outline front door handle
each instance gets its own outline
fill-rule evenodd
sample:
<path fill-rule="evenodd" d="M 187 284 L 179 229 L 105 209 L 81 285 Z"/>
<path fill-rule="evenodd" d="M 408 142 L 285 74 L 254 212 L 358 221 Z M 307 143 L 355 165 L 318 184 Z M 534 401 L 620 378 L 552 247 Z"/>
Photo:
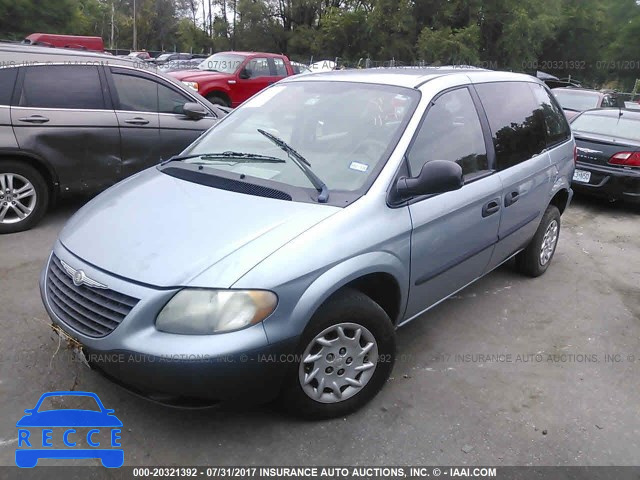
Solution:
<path fill-rule="evenodd" d="M 141 117 L 136 117 L 131 119 L 125 120 L 125 123 L 135 125 L 144 125 L 149 124 L 149 120 L 147 120 Z"/>
<path fill-rule="evenodd" d="M 49 118 L 39 115 L 30 115 L 32 116 L 19 118 L 19 121 L 24 122 L 38 124 L 49 122 Z"/>
<path fill-rule="evenodd" d="M 504 204 L 505 202 L 505 207 L 507 207 L 517 202 L 519 198 L 519 192 L 517 191 L 513 191 L 509 193 L 505 196 Z"/>
<path fill-rule="evenodd" d="M 482 211 L 482 217 L 487 217 L 496 213 L 500 210 L 500 200 L 501 199 L 497 198 L 492 200 L 483 206 Z"/>

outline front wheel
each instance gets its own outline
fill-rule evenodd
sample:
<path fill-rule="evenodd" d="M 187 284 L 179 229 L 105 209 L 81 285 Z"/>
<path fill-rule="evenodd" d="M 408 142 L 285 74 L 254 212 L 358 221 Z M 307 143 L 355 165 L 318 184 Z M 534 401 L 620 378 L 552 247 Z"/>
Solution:
<path fill-rule="evenodd" d="M 40 173 L 33 167 L 22 162 L 11 160 L 1 160 L 0 165 L 0 234 L 12 233 L 30 229 L 39 221 L 46 212 L 49 194 L 46 182 Z"/>
<path fill-rule="evenodd" d="M 231 105 L 222 96 L 215 94 L 211 94 L 206 97 L 206 98 L 209 102 L 213 104 L 218 105 L 225 107 L 230 107 Z"/>
<path fill-rule="evenodd" d="M 519 271 L 529 276 L 534 277 L 542 275 L 548 268 L 554 255 L 559 237 L 561 223 L 559 210 L 556 206 L 550 205 L 545 212 L 538 228 L 533 238 L 528 246 L 516 256 L 516 265 Z"/>
<path fill-rule="evenodd" d="M 358 409 L 374 397 L 382 387 L 391 373 L 395 357 L 395 333 L 392 323 L 383 309 L 369 297 L 357 290 L 346 290 L 337 294 L 320 308 L 303 334 L 296 358 L 297 364 L 290 367 L 283 393 L 284 404 L 288 411 L 308 418 L 321 419 L 345 415 Z"/>

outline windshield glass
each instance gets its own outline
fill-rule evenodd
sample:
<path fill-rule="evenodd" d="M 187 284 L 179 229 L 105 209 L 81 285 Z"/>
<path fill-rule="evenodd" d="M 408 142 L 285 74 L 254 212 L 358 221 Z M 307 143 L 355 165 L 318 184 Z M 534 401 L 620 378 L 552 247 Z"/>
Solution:
<path fill-rule="evenodd" d="M 631 140 L 640 141 L 640 118 L 623 113 L 622 117 L 614 116 L 604 116 L 588 112 L 576 118 L 571 125 L 572 129 L 577 132 L 589 133 Z"/>
<path fill-rule="evenodd" d="M 204 60 L 198 67 L 200 70 L 215 71 L 232 74 L 235 73 L 245 58 L 244 56 L 231 54 L 219 54 L 219 53 L 211 56 Z"/>
<path fill-rule="evenodd" d="M 282 148 L 260 130 L 280 139 L 304 158 L 315 175 L 325 182 L 330 192 L 338 190 L 352 192 L 361 189 L 371 177 L 375 177 L 396 144 L 419 100 L 419 94 L 416 90 L 393 86 L 342 82 L 311 81 L 282 84 L 269 88 L 245 103 L 194 144 L 185 154 L 189 155 L 228 151 L 264 155 L 285 160 L 281 163 L 236 162 L 233 158 L 216 158 L 198 157 L 187 159 L 186 163 L 201 163 L 212 168 L 273 181 L 296 187 L 313 188 L 309 179 Z"/>
<path fill-rule="evenodd" d="M 599 107 L 598 106 L 600 95 L 594 92 L 575 91 L 567 90 L 558 90 L 556 89 L 552 91 L 563 109 L 568 109 L 576 111 L 583 111 Z"/>
<path fill-rule="evenodd" d="M 160 54 L 162 55 L 158 56 L 156 60 L 159 61 L 165 61 L 169 59 L 173 54 Z"/>

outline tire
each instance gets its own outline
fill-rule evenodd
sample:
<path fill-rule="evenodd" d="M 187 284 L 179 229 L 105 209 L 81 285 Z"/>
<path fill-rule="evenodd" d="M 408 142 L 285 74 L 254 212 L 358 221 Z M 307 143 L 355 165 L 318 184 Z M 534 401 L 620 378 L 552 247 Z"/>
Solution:
<path fill-rule="evenodd" d="M 533 238 L 527 247 L 516 256 L 516 266 L 519 271 L 524 274 L 533 277 L 537 277 L 545 273 L 550 264 L 556 249 L 559 237 L 561 224 L 560 213 L 557 207 L 553 205 L 549 205 Z M 546 247 L 544 253 L 542 246 Z"/>
<path fill-rule="evenodd" d="M 230 107 L 231 105 L 222 97 L 216 94 L 211 94 L 206 97 L 206 98 L 209 102 L 216 105 L 220 105 L 226 107 Z"/>
<path fill-rule="evenodd" d="M 0 160 L 0 234 L 13 233 L 30 229 L 40 221 L 47 209 L 49 202 L 49 190 L 46 182 L 41 174 L 33 167 L 20 161 L 10 160 Z M 22 195 L 30 191 L 34 193 L 17 199 L 15 195 Z M 21 188 L 26 190 L 20 193 Z M 11 185 L 12 189 L 8 190 Z"/>
<path fill-rule="evenodd" d="M 357 290 L 345 289 L 337 294 L 319 308 L 302 335 L 296 354 L 296 361 L 289 366 L 281 397 L 282 404 L 289 413 L 311 419 L 325 419 L 346 415 L 360 408 L 375 396 L 383 386 L 392 371 L 395 358 L 395 331 L 391 321 L 383 309 L 369 297 Z M 322 346 L 316 341 L 318 337 L 336 344 Z M 308 363 L 303 360 L 314 357 L 318 359 Z M 357 368 L 370 364 L 374 366 L 367 369 Z M 355 343 L 356 333 L 359 329 L 359 342 Z M 342 328 L 344 337 L 340 337 L 338 326 Z M 362 386 L 351 384 L 354 380 Z M 326 385 L 320 393 L 320 385 Z M 317 368 L 319 373 L 311 375 Z M 336 382 L 337 390 L 331 383 Z M 308 383 L 303 387 L 308 378 Z"/>

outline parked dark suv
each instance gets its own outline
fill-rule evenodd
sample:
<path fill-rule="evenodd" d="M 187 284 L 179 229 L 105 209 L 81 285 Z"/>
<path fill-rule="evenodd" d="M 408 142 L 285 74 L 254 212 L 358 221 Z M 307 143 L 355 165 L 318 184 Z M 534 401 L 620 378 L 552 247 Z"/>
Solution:
<path fill-rule="evenodd" d="M 0 43 L 0 234 L 30 229 L 42 218 L 50 202 L 58 196 L 98 192 L 128 176 L 182 151 L 225 113 L 176 81 L 156 72 L 153 65 L 100 54 Z"/>

